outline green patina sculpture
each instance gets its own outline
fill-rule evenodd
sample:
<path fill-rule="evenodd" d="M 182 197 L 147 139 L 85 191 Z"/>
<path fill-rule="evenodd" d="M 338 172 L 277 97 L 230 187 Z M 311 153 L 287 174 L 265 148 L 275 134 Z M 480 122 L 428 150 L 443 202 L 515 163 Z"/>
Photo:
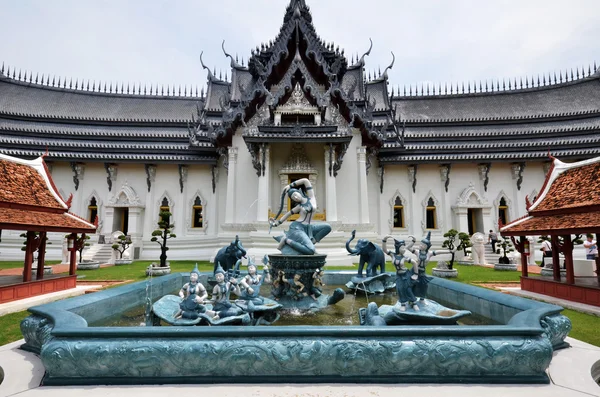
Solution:
<path fill-rule="evenodd" d="M 326 223 L 321 223 L 311 224 L 312 218 L 317 208 L 317 203 L 313 188 L 309 180 L 305 178 L 294 182 L 284 188 L 281 197 L 281 204 L 277 215 L 269 220 L 271 228 L 279 226 L 293 214 L 299 214 L 298 220 L 293 221 L 290 225 L 288 230 L 281 235 L 274 238 L 279 242 L 278 249 L 285 255 L 314 255 L 316 252 L 315 244 L 320 241 L 331 232 L 331 226 Z M 277 219 L 283 210 L 286 195 L 292 200 L 292 209 L 286 213 L 279 219 Z M 302 189 L 295 189 L 299 187 Z"/>
<path fill-rule="evenodd" d="M 241 241 L 236 234 L 236 238 L 227 246 L 220 249 L 217 253 L 214 260 L 214 268 L 213 272 L 216 276 L 216 272 L 219 265 L 222 267 L 224 271 L 228 271 L 234 267 L 238 260 L 246 257 L 246 251 L 243 246 Z"/>
<path fill-rule="evenodd" d="M 368 278 L 379 274 L 385 273 L 385 255 L 381 247 L 365 239 L 359 239 L 354 248 L 350 248 L 350 244 L 354 239 L 356 234 L 356 230 L 351 231 L 351 238 L 346 243 L 346 249 L 350 255 L 358 255 L 359 259 L 358 276 L 361 277 L 365 263 L 367 264 L 366 275 Z M 379 273 L 376 271 L 379 267 Z"/>
<path fill-rule="evenodd" d="M 384 252 L 390 256 L 393 264 L 396 269 L 396 290 L 398 298 L 399 309 L 405 311 L 407 306 L 412 308 L 418 311 L 419 309 L 416 303 L 417 300 L 414 294 L 413 288 L 416 282 L 417 276 L 410 271 L 407 265 L 416 263 L 417 259 L 415 255 L 406 250 L 406 247 L 403 240 L 395 240 L 395 251 L 389 250 L 387 247 L 387 240 L 394 237 L 387 235 L 382 241 L 382 245 Z"/>

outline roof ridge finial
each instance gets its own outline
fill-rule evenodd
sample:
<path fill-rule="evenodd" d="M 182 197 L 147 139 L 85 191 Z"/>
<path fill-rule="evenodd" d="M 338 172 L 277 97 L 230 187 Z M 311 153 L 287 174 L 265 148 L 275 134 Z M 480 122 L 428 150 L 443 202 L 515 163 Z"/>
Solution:
<path fill-rule="evenodd" d="M 208 80 L 211 81 L 216 80 L 215 76 L 214 75 L 210 70 L 204 63 L 202 58 L 203 52 L 203 50 L 199 56 L 202 67 L 207 70 L 208 74 Z"/>
<path fill-rule="evenodd" d="M 395 56 L 393 52 L 391 52 L 393 58 L 391 64 L 387 67 L 385 69 L 383 73 L 383 79 L 387 79 L 388 77 L 387 72 L 392 69 L 395 62 Z"/>
<path fill-rule="evenodd" d="M 241 68 L 241 66 L 237 61 L 237 54 L 235 60 L 231 55 L 227 53 L 224 46 L 225 42 L 225 40 L 223 40 L 222 43 L 222 48 L 223 52 L 226 57 L 230 58 L 231 62 L 230 61 L 230 66 L 233 68 Z"/>
<path fill-rule="evenodd" d="M 364 66 L 364 58 L 367 56 L 369 56 L 373 47 L 373 42 L 371 38 L 369 38 L 370 44 L 370 46 L 368 50 L 362 55 L 357 64 Z"/>

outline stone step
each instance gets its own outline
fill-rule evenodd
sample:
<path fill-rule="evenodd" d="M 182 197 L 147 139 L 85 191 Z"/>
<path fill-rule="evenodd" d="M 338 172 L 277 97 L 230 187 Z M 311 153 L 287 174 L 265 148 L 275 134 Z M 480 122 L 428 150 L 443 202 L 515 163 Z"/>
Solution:
<path fill-rule="evenodd" d="M 113 254 L 113 250 L 110 244 L 94 244 L 89 247 L 83 252 L 83 260 L 96 261 L 102 263 L 110 262 Z"/>

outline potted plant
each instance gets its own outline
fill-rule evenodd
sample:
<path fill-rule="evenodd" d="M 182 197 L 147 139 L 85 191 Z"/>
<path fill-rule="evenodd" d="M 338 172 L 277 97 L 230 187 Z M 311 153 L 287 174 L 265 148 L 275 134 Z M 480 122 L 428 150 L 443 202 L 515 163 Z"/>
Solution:
<path fill-rule="evenodd" d="M 509 258 L 507 254 L 515 251 L 514 247 L 509 237 L 501 236 L 501 240 L 499 240 L 499 244 L 500 248 L 498 251 L 502 250 L 502 256 L 498 259 L 498 263 L 494 265 L 494 270 L 508 270 L 517 271 L 517 264 L 511 262 L 511 258 Z"/>
<path fill-rule="evenodd" d="M 447 248 L 451 253 L 451 258 L 448 264 L 448 269 L 453 269 L 454 260 L 456 251 L 459 248 L 455 244 L 458 237 L 459 233 L 456 229 L 451 229 L 442 236 L 446 238 L 442 244 L 442 248 Z"/>
<path fill-rule="evenodd" d="M 458 236 L 459 242 L 457 249 L 462 249 L 463 251 L 464 256 L 468 255 L 467 249 L 471 247 L 472 247 L 472 245 L 469 234 L 464 232 L 459 232 Z"/>
<path fill-rule="evenodd" d="M 159 220 L 158 224 L 159 228 L 152 232 L 152 236 L 151 241 L 156 242 L 160 245 L 161 252 L 160 259 L 160 263 L 158 266 L 154 263 L 149 266 L 146 272 L 149 275 L 164 275 L 170 273 L 170 267 L 167 261 L 167 252 L 169 248 L 166 241 L 177 236 L 171 230 L 174 226 L 170 221 L 172 213 L 165 211 L 161 211 L 159 214 Z"/>
<path fill-rule="evenodd" d="M 132 245 L 131 237 L 127 235 L 120 235 L 112 246 L 111 246 L 113 250 L 119 253 L 119 259 L 115 259 L 115 265 L 120 265 L 131 264 L 132 260 L 127 258 L 123 260 L 123 253 Z"/>

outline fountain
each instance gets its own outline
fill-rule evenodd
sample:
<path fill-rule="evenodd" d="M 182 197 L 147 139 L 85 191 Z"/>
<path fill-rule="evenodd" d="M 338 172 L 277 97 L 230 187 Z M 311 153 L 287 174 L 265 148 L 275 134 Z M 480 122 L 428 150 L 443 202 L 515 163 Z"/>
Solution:
<path fill-rule="evenodd" d="M 43 385 L 216 383 L 549 383 L 547 371 L 555 350 L 569 346 L 564 340 L 571 328 L 570 321 L 560 313 L 560 307 L 426 275 L 425 266 L 431 257 L 441 252 L 430 251 L 429 235 L 423 238 L 417 249 L 414 241 L 395 240 L 395 251 L 387 250 L 385 237 L 382 250 L 391 257 L 396 271 L 396 305 L 379 305 L 372 301 L 352 316 L 364 325 L 333 326 L 329 325 L 233 326 L 217 322 L 242 316 L 238 325 L 269 324 L 276 320 L 278 309 L 292 308 L 309 313 L 323 308 L 318 314 L 306 314 L 302 319 L 337 310 L 342 289 L 335 288 L 329 298 L 321 286 L 348 282 L 354 275 L 343 272 L 322 272 L 326 257 L 317 253 L 314 246 L 331 230 L 329 225 L 293 222 L 287 232 L 277 238 L 281 254 L 268 256 L 270 270 L 258 275 L 252 262 L 247 276 L 240 277 L 238 260 L 233 268 L 226 271 L 218 265 L 214 274 L 178 273 L 152 279 L 151 289 L 145 281 L 30 308 L 32 315 L 23 320 L 20 326 L 26 342 L 21 348 L 38 353 L 46 370 Z M 119 313 L 145 307 L 146 299 L 152 300 L 154 315 L 175 326 L 165 327 L 94 326 Z M 300 219 L 309 220 L 314 196 L 309 188 L 305 197 L 293 185 L 284 190 L 299 206 Z M 271 277 L 274 310 L 257 315 L 260 304 L 271 304 L 270 299 L 259 295 L 260 286 Z M 495 325 L 450 325 L 470 312 L 489 318 Z M 213 299 L 208 300 L 205 286 L 214 275 Z M 271 226 L 279 226 L 289 213 L 280 218 L 271 218 Z M 436 302 L 451 302 L 462 309 L 444 307 Z M 181 326 L 197 320 L 196 325 L 219 325 L 223 326 Z M 231 302 L 230 292 L 239 296 Z"/>
<path fill-rule="evenodd" d="M 326 255 L 318 254 L 315 245 L 331 232 L 331 226 L 326 223 L 311 223 L 312 216 L 317 207 L 316 197 L 311 183 L 308 179 L 304 178 L 291 183 L 284 188 L 281 197 L 281 205 L 276 216 L 269 220 L 271 229 L 280 225 L 293 214 L 299 214 L 299 218 L 291 223 L 288 230 L 275 238 L 279 245 L 280 254 L 269 255 L 269 259 L 276 278 L 276 283 L 272 289 L 272 294 L 286 309 L 305 310 L 318 310 L 338 302 L 345 297 L 345 293 L 340 287 L 330 296 L 323 295 L 319 286 L 321 282 L 322 270 L 326 263 Z M 281 217 L 277 219 L 282 212 L 286 196 L 290 198 L 293 203 L 293 208 Z"/>

